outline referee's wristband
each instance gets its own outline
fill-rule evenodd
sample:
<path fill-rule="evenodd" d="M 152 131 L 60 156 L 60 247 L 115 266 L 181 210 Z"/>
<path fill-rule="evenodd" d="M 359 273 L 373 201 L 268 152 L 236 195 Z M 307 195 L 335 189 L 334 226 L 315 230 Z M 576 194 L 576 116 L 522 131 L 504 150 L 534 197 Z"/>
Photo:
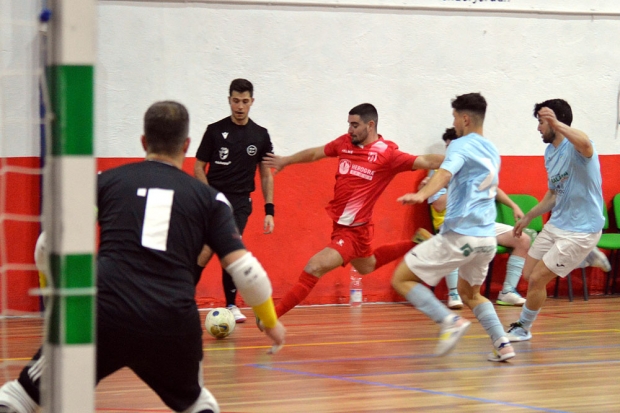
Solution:
<path fill-rule="evenodd" d="M 273 203 L 266 203 L 264 207 L 265 209 L 265 215 L 268 215 L 275 216 L 275 212 L 274 208 L 275 208 Z"/>

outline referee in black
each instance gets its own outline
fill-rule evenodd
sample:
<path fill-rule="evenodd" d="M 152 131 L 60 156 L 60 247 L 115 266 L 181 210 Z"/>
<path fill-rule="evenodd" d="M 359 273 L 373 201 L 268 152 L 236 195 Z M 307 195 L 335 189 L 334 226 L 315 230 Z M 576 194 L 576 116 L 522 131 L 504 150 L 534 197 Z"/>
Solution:
<path fill-rule="evenodd" d="M 245 79 L 235 79 L 230 83 L 228 99 L 231 111 L 231 115 L 215 123 L 208 125 L 196 154 L 194 174 L 197 179 L 224 193 L 232 205 L 234 218 L 240 232 L 242 235 L 252 210 L 251 194 L 255 189 L 255 175 L 258 166 L 265 205 L 264 233 L 269 234 L 274 230 L 274 206 L 273 202 L 274 182 L 271 170 L 262 164 L 263 157 L 268 153 L 273 153 L 273 146 L 268 131 L 254 122 L 249 117 L 249 111 L 254 101 L 252 83 Z M 236 295 L 237 289 L 229 274 L 224 269 L 222 276 L 226 305 L 234 315 L 237 323 L 242 323 L 247 320 L 236 305 Z M 209 169 L 205 175 L 207 164 Z"/>
<path fill-rule="evenodd" d="M 188 144 L 189 116 L 185 107 L 177 102 L 165 101 L 153 104 L 145 113 L 142 145 L 147 153 L 145 161 L 126 165 L 103 172 L 98 177 L 98 219 L 100 226 L 100 245 L 97 257 L 97 301 L 96 382 L 124 367 L 128 367 L 158 394 L 164 403 L 175 412 L 194 413 L 220 413 L 219 406 L 213 395 L 203 386 L 202 363 L 202 326 L 195 299 L 195 287 L 200 277 L 197 260 L 205 245 L 220 258 L 221 265 L 229 271 L 245 301 L 250 305 L 263 324 L 267 321 L 270 327 L 266 332 L 275 344 L 274 352 L 284 343 L 285 329 L 277 319 L 271 295 L 271 283 L 260 263 L 245 248 L 233 219 L 230 205 L 224 196 L 214 189 L 199 182 L 181 170 Z M 39 376 L 46 361 L 40 350 L 17 379 L 7 382 L 0 390 L 0 412 L 34 413 L 40 403 Z"/>

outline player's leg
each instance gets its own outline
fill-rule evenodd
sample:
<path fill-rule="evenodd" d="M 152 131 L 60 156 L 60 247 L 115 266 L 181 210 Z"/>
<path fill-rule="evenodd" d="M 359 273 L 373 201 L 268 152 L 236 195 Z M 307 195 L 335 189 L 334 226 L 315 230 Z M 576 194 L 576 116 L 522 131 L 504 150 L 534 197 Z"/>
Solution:
<path fill-rule="evenodd" d="M 504 224 L 496 223 L 496 228 L 497 244 L 506 247 L 511 248 L 512 252 L 508 260 L 507 265 L 506 273 L 502 289 L 498 296 L 497 304 L 502 305 L 509 305 L 520 306 L 524 304 L 525 300 L 517 291 L 517 286 L 521 277 L 524 264 L 531 242 L 530 238 L 525 232 L 518 238 L 513 235 L 512 231 L 513 227 Z"/>
<path fill-rule="evenodd" d="M 337 267 L 343 265 L 343 259 L 338 251 L 330 247 L 327 247 L 312 256 L 301 273 L 297 282 L 283 297 L 276 306 L 276 315 L 280 317 L 302 302 L 307 297 L 323 275 Z"/>
<path fill-rule="evenodd" d="M 21 413 L 34 413 L 37 409 L 40 403 L 40 380 L 44 367 L 45 359 L 42 355 L 42 349 L 40 349 L 31 360 L 22 370 L 18 379 L 7 382 L 0 389 L 0 412 Z"/>
<path fill-rule="evenodd" d="M 600 268 L 605 272 L 610 272 L 612 268 L 608 258 L 599 248 L 595 247 L 590 252 L 587 256 L 585 260 L 577 267 L 584 268 L 588 266 Z"/>
<path fill-rule="evenodd" d="M 233 216 L 240 233 L 243 234 L 245 228 L 249 217 L 252 211 L 251 197 L 247 196 L 227 196 L 233 207 Z M 226 306 L 233 314 L 237 323 L 241 323 L 245 322 L 247 318 L 239 309 L 236 305 L 237 288 L 236 287 L 231 276 L 222 268 L 222 278 L 226 302 Z"/>
<path fill-rule="evenodd" d="M 369 272 L 371 272 L 395 260 L 400 259 L 417 244 L 410 240 L 404 240 L 397 242 L 383 245 L 377 248 L 372 252 L 375 259 L 375 264 Z"/>
<path fill-rule="evenodd" d="M 276 314 L 280 317 L 305 299 L 323 275 L 339 266 L 345 266 L 351 261 L 361 274 L 367 274 L 360 269 L 355 261 L 357 257 L 371 257 L 371 244 L 373 232 L 373 225 L 364 225 L 356 227 L 345 226 L 334 223 L 331 238 L 330 244 L 311 258 L 306 265 L 297 282 L 276 305 Z M 367 261 L 362 260 L 368 266 Z"/>
<path fill-rule="evenodd" d="M 526 296 L 526 301 L 523 305 L 519 319 L 515 322 L 511 323 L 507 331 L 507 336 L 512 342 L 529 340 L 532 336 L 529 330 L 538 314 L 539 310 L 533 309 L 533 307 L 543 302 L 546 298 L 546 284 L 542 279 L 547 278 L 549 269 L 545 265 L 542 259 L 549 251 L 553 246 L 555 242 L 555 235 L 551 232 L 545 226 L 529 249 L 523 269 L 523 277 L 528 283 L 528 290 Z M 541 291 L 540 285 L 542 281 L 544 284 L 544 291 Z M 541 302 L 541 293 L 543 293 L 544 297 Z M 532 306 L 531 310 L 528 306 Z"/>
<path fill-rule="evenodd" d="M 435 350 L 435 355 L 444 355 L 450 352 L 456 345 L 458 341 L 467 330 L 471 323 L 452 312 L 440 301 L 436 297 L 434 293 L 422 283 L 434 286 L 443 278 L 442 274 L 449 272 L 457 267 L 459 263 L 451 258 L 451 252 L 446 249 L 444 236 L 438 235 L 414 248 L 406 255 L 404 260 L 397 267 L 392 278 L 392 285 L 396 291 L 408 300 L 413 306 L 441 326 L 439 340 Z"/>
<path fill-rule="evenodd" d="M 219 413 L 220 411 L 217 401 L 209 391 L 203 387 L 202 360 L 202 341 L 200 333 L 178 336 L 134 337 L 132 343 L 138 343 L 136 347 L 142 350 L 135 353 L 128 365 L 147 385 L 153 389 L 166 405 L 176 412 L 189 413 Z"/>
<path fill-rule="evenodd" d="M 448 274 L 445 278 L 446 284 L 448 288 L 448 297 L 447 304 L 448 308 L 453 309 L 461 309 L 463 306 L 463 302 L 458 292 L 458 269 L 455 269 Z"/>
<path fill-rule="evenodd" d="M 480 293 L 480 288 L 483 283 L 488 271 L 488 266 L 495 253 L 495 240 L 486 238 L 479 238 L 477 247 L 483 247 L 482 252 L 476 252 L 476 247 L 470 240 L 469 244 L 475 250 L 471 254 L 471 260 L 463 264 L 459 269 L 459 274 L 458 289 L 465 304 L 471 309 L 478 320 L 489 336 L 493 345 L 493 352 L 486 358 L 491 361 L 505 361 L 515 356 L 515 353 L 499 319 L 492 303 Z"/>
<path fill-rule="evenodd" d="M 561 230 L 548 224 L 537 237 L 528 254 L 534 259 L 539 261 L 534 264 L 530 274 L 528 264 L 533 265 L 527 262 L 524 268 L 524 276 L 528 270 L 528 289 L 526 301 L 523 306 L 519 320 L 511 324 L 507 335 L 511 341 L 522 341 L 529 340 L 532 336 L 530 330 L 547 297 L 546 285 L 557 276 L 565 277 L 583 261 L 588 254 L 595 247 L 601 233 L 590 234 L 586 233 L 577 233 Z"/>
<path fill-rule="evenodd" d="M 363 226 L 353 227 L 346 227 L 336 226 L 332 239 L 333 248 L 337 249 L 341 254 L 345 265 L 350 261 L 360 275 L 366 275 L 388 263 L 401 258 L 412 248 L 416 245 L 413 240 L 406 240 L 388 244 L 379 247 L 373 250 L 371 245 L 374 235 L 374 225 L 368 224 Z M 344 244 L 340 250 L 342 242 L 349 242 L 353 249 L 347 249 Z M 333 240 L 337 240 L 336 244 Z"/>

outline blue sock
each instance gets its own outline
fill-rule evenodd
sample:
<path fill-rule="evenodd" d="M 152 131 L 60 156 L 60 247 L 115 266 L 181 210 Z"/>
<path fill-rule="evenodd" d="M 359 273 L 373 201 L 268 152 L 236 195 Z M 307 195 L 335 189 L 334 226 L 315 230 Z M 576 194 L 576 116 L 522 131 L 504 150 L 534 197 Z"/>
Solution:
<path fill-rule="evenodd" d="M 480 304 L 473 309 L 474 314 L 491 339 L 494 344 L 497 340 L 505 335 L 504 329 L 491 302 L 487 302 Z"/>
<path fill-rule="evenodd" d="M 413 306 L 437 323 L 441 323 L 444 319 L 446 317 L 451 314 L 448 308 L 439 301 L 431 290 L 422 284 L 418 284 L 408 292 L 405 297 Z"/>
<path fill-rule="evenodd" d="M 458 269 L 455 269 L 449 274 L 445 277 L 446 284 L 449 290 L 449 293 L 455 292 L 456 293 L 457 292 L 458 276 Z"/>
<path fill-rule="evenodd" d="M 523 267 L 525 262 L 525 258 L 512 255 L 511 254 L 507 262 L 507 267 L 505 279 L 502 292 L 506 293 L 510 291 L 515 290 L 521 277 Z"/>
<path fill-rule="evenodd" d="M 530 310 L 525 306 L 527 305 L 523 305 L 519 321 L 526 330 L 530 330 L 532 325 L 540 311 L 541 310 L 534 311 Z"/>

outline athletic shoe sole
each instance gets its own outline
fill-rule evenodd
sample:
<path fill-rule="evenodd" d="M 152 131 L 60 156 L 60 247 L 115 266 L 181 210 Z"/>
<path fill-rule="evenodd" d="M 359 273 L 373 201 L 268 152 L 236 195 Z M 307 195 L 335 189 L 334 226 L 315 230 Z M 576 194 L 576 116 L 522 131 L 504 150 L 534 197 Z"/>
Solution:
<path fill-rule="evenodd" d="M 514 351 L 501 355 L 495 350 L 487 356 L 487 361 L 498 362 L 504 362 L 515 357 L 516 353 Z"/>
<path fill-rule="evenodd" d="M 525 304 L 523 303 L 512 303 L 499 300 L 498 301 L 497 299 L 496 304 L 504 306 L 522 306 Z"/>

